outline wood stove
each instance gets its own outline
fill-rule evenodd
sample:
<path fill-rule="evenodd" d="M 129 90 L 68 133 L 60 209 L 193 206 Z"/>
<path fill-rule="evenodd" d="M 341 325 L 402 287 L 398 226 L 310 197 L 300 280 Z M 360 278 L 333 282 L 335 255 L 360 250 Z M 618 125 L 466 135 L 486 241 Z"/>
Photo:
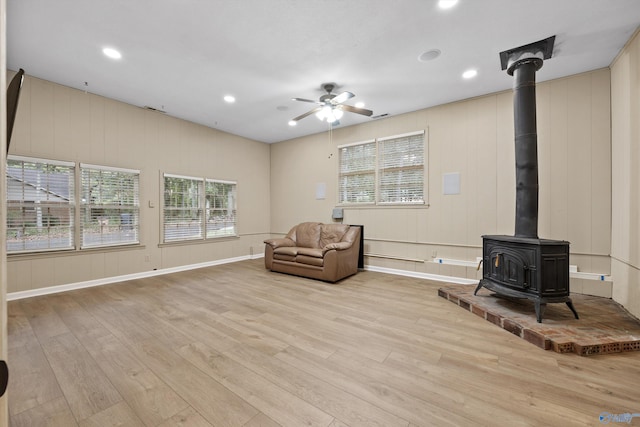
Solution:
<path fill-rule="evenodd" d="M 541 322 L 546 304 L 565 302 L 577 319 L 578 315 L 569 296 L 569 242 L 538 238 L 538 179 L 535 74 L 542 66 L 543 60 L 551 57 L 555 36 L 547 39 L 499 53 L 503 70 L 514 76 L 514 114 L 516 177 L 516 217 L 515 236 L 483 236 L 483 277 L 475 290 L 474 295 L 483 287 L 508 297 L 527 298 L 534 301 L 537 321 Z"/>

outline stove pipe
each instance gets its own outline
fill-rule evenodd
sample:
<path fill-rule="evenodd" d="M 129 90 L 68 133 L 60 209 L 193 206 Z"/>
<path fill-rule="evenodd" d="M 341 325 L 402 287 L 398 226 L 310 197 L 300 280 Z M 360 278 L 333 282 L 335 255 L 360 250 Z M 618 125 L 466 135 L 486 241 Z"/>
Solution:
<path fill-rule="evenodd" d="M 555 36 L 547 39 L 500 53 L 502 68 L 507 70 L 508 74 L 514 76 L 514 120 L 515 142 L 516 188 L 515 237 L 532 238 L 538 238 L 538 176 L 537 137 L 535 76 L 537 71 L 542 67 L 543 60 L 551 57 Z"/>

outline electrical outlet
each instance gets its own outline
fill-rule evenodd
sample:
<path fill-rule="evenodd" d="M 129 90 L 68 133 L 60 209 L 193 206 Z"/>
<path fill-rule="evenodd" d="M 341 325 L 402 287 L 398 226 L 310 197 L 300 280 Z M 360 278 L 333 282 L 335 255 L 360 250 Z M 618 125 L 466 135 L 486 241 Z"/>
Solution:
<path fill-rule="evenodd" d="M 150 257 L 149 255 L 145 255 L 145 259 L 144 257 L 145 262 L 150 262 Z"/>
<path fill-rule="evenodd" d="M 438 257 L 437 256 L 437 251 L 435 250 L 433 251 L 432 252 L 431 257 L 434 258 Z"/>

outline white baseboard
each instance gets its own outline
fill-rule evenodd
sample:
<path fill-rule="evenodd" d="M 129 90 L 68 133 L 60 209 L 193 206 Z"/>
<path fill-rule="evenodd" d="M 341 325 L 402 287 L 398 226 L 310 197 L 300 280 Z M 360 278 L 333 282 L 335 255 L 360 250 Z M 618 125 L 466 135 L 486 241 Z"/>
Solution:
<path fill-rule="evenodd" d="M 439 275 L 427 273 L 412 271 L 394 269 L 372 266 L 365 266 L 365 270 L 410 277 L 425 279 L 436 281 L 459 284 L 477 285 L 479 281 L 476 279 L 471 279 L 449 276 Z"/>
<path fill-rule="evenodd" d="M 206 267 L 237 262 L 250 259 L 256 259 L 264 257 L 263 252 L 262 254 L 250 255 L 224 259 L 188 265 L 136 273 L 86 281 L 67 284 L 47 287 L 32 290 L 7 293 L 7 301 L 11 301 L 38 296 L 46 295 L 80 289 L 104 285 L 113 283 L 157 276 L 172 273 L 191 270 Z"/>

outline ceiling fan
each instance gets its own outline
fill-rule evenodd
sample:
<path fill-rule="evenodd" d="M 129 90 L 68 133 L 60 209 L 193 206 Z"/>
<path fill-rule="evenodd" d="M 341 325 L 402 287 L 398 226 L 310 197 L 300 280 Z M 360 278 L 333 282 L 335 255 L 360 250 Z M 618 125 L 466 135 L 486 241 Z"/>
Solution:
<path fill-rule="evenodd" d="M 336 95 L 332 93 L 336 85 L 333 83 L 326 83 L 321 86 L 327 93 L 321 96 L 318 101 L 301 98 L 292 98 L 292 100 L 317 104 L 317 107 L 291 120 L 290 124 L 294 125 L 300 120 L 310 115 L 315 113 L 318 118 L 322 121 L 326 121 L 333 125 L 339 124 L 339 120 L 342 116 L 344 111 L 352 112 L 358 114 L 370 116 L 374 113 L 370 110 L 343 104 L 347 100 L 355 96 L 353 93 L 346 91 Z"/>

